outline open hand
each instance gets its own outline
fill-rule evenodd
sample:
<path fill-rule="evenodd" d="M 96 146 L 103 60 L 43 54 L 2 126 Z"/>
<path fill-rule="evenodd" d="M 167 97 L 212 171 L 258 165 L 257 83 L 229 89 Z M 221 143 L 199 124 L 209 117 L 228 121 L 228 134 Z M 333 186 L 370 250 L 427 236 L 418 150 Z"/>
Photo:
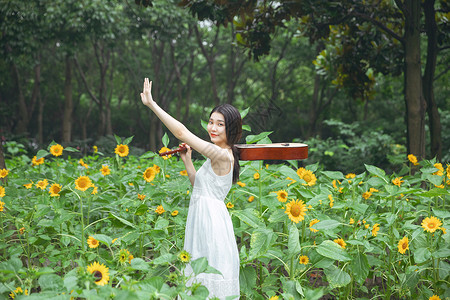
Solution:
<path fill-rule="evenodd" d="M 149 107 L 154 103 L 154 101 L 151 94 L 151 90 L 152 82 L 147 78 L 145 78 L 143 86 L 143 92 L 140 94 L 143 104 Z"/>

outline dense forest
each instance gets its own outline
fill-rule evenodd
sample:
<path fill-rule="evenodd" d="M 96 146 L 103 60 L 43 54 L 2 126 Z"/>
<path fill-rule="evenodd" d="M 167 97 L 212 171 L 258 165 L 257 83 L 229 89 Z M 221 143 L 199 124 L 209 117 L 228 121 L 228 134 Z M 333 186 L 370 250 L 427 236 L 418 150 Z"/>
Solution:
<path fill-rule="evenodd" d="M 309 145 L 309 163 L 319 162 L 328 169 L 360 172 L 364 162 L 391 170 L 411 152 L 420 158 L 436 158 L 441 161 L 449 161 L 450 136 L 449 41 L 449 14 L 447 1 L 348 1 L 344 3 L 321 1 L 158 1 L 90 1 L 2 0 L 0 7 L 1 22 L 0 95 L 0 130 L 5 155 L 34 155 L 37 150 L 53 141 L 90 152 L 95 144 L 104 153 L 113 153 L 114 136 L 134 137 L 131 151 L 137 154 L 161 148 L 161 137 L 167 130 L 142 104 L 139 97 L 144 76 L 153 80 L 153 94 L 157 102 L 196 133 L 203 132 L 201 123 L 213 107 L 220 103 L 231 103 L 241 110 L 247 110 L 245 135 L 273 132 L 268 136 L 272 142 L 303 142 Z"/>

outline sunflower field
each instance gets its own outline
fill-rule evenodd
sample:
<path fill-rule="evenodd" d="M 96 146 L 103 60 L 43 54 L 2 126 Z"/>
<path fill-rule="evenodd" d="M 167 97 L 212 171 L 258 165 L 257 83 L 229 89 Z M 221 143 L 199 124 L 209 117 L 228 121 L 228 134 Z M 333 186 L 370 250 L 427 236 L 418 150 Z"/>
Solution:
<path fill-rule="evenodd" d="M 364 173 L 356 174 L 324 170 L 317 164 L 301 167 L 297 161 L 266 165 L 261 161 L 241 162 L 240 181 L 233 186 L 226 200 L 233 223 L 240 254 L 241 269 L 240 274 L 241 299 L 449 299 L 450 235 L 447 230 L 450 218 L 450 168 L 432 160 L 419 161 L 410 154 L 399 174 L 389 174 L 373 165 L 366 165 Z M 209 291 L 202 285 L 185 286 L 184 265 L 191 263 L 195 273 L 216 272 L 205 259 L 191 260 L 190 254 L 183 250 L 184 227 L 188 209 L 191 186 L 182 162 L 177 156 L 161 157 L 152 151 L 136 157 L 128 153 L 132 138 L 122 139 L 116 136 L 115 156 L 102 155 L 102 150 L 94 146 L 89 155 L 81 156 L 76 149 L 53 143 L 30 160 L 17 157 L 6 160 L 8 169 L 0 169 L 0 299 L 177 299 L 206 299 Z M 162 140 L 166 151 L 169 141 L 166 135 Z M 197 169 L 205 161 L 197 159 L 194 163 Z"/>

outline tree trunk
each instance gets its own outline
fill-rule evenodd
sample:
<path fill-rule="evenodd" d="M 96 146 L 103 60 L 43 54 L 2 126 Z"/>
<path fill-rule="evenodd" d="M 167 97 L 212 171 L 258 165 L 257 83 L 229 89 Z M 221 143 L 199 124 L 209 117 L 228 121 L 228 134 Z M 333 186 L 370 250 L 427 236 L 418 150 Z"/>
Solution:
<path fill-rule="evenodd" d="M 427 36 L 427 57 L 424 75 L 423 78 L 423 92 L 427 107 L 428 118 L 430 134 L 430 146 L 431 156 L 441 160 L 442 156 L 442 147 L 441 126 L 440 117 L 434 95 L 434 87 L 433 87 L 437 56 L 438 52 L 437 37 L 437 27 L 435 19 L 435 10 L 434 8 L 435 0 L 424 0 L 425 28 Z"/>
<path fill-rule="evenodd" d="M 70 55 L 66 55 L 65 64 L 65 77 L 64 94 L 65 98 L 64 115 L 62 122 L 63 122 L 62 127 L 62 141 L 65 143 L 71 143 L 72 119 L 73 106 L 72 87 L 72 63 Z"/>
<path fill-rule="evenodd" d="M 27 106 L 22 90 L 21 85 L 19 72 L 17 68 L 17 66 L 13 61 L 11 64 L 11 71 L 16 87 L 17 94 L 19 103 L 19 118 L 18 123 L 16 127 L 16 133 L 19 134 L 23 134 L 27 132 L 28 122 L 29 124 L 29 118 Z"/>
<path fill-rule="evenodd" d="M 199 45 L 202 52 L 202 53 L 207 61 L 207 64 L 210 72 L 211 80 L 211 86 L 213 94 L 214 102 L 215 106 L 218 106 L 220 103 L 220 99 L 218 95 L 218 92 L 216 76 L 214 65 L 214 56 L 212 53 L 208 54 L 205 47 L 201 36 L 197 26 L 194 26 L 195 33 L 197 38 L 198 45 Z M 215 46 L 220 32 L 220 31 L 218 26 L 216 29 L 216 35 L 213 44 Z M 214 49 L 214 47 L 211 47 L 211 49 Z"/>
<path fill-rule="evenodd" d="M 39 145 L 43 145 L 44 144 L 43 129 L 43 123 L 44 109 L 45 103 L 39 95 L 38 100 L 38 105 L 39 103 L 38 110 L 38 139 Z"/>
<path fill-rule="evenodd" d="M 407 132 L 408 153 L 413 154 L 420 159 L 425 159 L 425 103 L 422 92 L 421 71 L 420 48 L 420 15 L 421 5 L 420 1 L 414 0 L 406 0 L 404 6 L 405 21 L 404 44 L 405 57 L 404 66 L 404 82 L 406 110 Z"/>

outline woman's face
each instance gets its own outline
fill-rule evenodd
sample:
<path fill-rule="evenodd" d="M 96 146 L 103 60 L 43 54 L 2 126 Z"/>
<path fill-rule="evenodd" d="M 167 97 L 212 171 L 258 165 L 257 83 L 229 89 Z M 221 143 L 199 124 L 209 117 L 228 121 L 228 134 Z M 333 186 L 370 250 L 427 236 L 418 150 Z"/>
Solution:
<path fill-rule="evenodd" d="M 207 127 L 207 130 L 211 140 L 213 143 L 223 148 L 227 147 L 226 127 L 225 120 L 224 116 L 220 113 L 216 112 L 213 112 L 210 117 Z"/>

